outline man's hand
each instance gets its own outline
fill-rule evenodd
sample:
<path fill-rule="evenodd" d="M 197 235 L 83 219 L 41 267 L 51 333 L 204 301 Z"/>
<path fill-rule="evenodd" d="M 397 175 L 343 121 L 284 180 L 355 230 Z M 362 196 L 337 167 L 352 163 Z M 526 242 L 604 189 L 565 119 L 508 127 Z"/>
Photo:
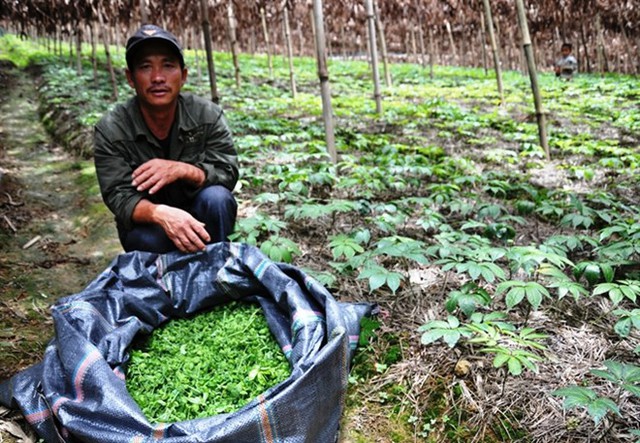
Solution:
<path fill-rule="evenodd" d="M 163 229 L 169 238 L 181 252 L 197 252 L 205 249 L 205 246 L 211 239 L 202 222 L 199 221 L 187 212 L 183 210 L 165 205 L 159 205 L 155 207 L 153 216 L 155 220 Z"/>
<path fill-rule="evenodd" d="M 165 186 L 179 180 L 185 180 L 196 186 L 200 186 L 204 180 L 204 173 L 201 169 L 189 164 L 176 161 L 161 159 L 153 159 L 146 162 L 133 171 L 132 176 L 132 184 L 141 192 L 148 191 L 149 195 L 157 192 Z"/>

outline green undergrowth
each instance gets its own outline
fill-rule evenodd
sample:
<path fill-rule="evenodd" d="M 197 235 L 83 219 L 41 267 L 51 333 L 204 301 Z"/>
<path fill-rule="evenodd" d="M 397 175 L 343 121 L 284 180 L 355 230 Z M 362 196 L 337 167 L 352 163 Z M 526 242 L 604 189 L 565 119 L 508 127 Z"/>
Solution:
<path fill-rule="evenodd" d="M 127 373 L 127 385 L 129 392 L 151 422 L 174 422 L 233 412 L 270 388 L 285 380 L 290 374 L 289 363 L 273 338 L 261 309 L 257 306 L 232 302 L 215 308 L 191 318 L 171 320 L 165 325 L 155 330 L 147 340 L 133 347 Z"/>
<path fill-rule="evenodd" d="M 428 391 L 417 393 L 395 372 L 402 361 L 397 350 L 415 346 L 426 352 L 449 352 L 484 364 L 486 382 L 506 386 L 517 377 L 529 377 L 544 394 L 564 396 L 565 408 L 592 415 L 594 432 L 605 439 L 613 434 L 637 432 L 629 411 L 640 404 L 635 377 L 628 395 L 590 385 L 563 390 L 554 377 L 539 372 L 555 370 L 551 355 L 558 351 L 557 325 L 570 325 L 610 339 L 618 360 L 605 363 L 634 373 L 640 346 L 640 264 L 640 213 L 638 209 L 640 153 L 639 78 L 630 76 L 578 74 L 571 82 L 560 81 L 551 73 L 538 73 L 546 116 L 550 162 L 540 144 L 528 76 L 520 72 L 504 72 L 504 105 L 500 105 L 493 73 L 474 68 L 435 66 L 433 78 L 419 64 L 391 64 L 392 86 L 382 87 L 383 113 L 376 115 L 366 61 L 330 60 L 338 163 L 332 164 L 327 153 L 315 65 L 310 58 L 295 58 L 298 97 L 288 91 L 287 63 L 275 56 L 272 74 L 263 55 L 240 54 L 242 84 L 236 88 L 230 56 L 216 52 L 217 85 L 241 160 L 240 189 L 235 193 L 243 209 L 232 240 L 258 246 L 273 260 L 298 264 L 341 297 L 383 302 L 396 325 L 363 351 L 354 364 L 351 414 L 363 401 L 384 414 L 394 441 L 463 440 L 478 429 L 468 423 L 483 423 L 486 436 L 500 442 L 526 438 L 518 423 L 532 419 L 516 404 L 496 422 L 486 423 L 469 409 L 458 409 L 456 386 L 444 370 L 434 374 Z M 78 76 L 65 56 L 48 61 L 41 90 L 51 120 L 68 119 L 86 130 L 113 104 L 104 68 L 94 81 L 88 67 Z M 195 75 L 193 52 L 186 51 L 187 65 L 192 68 L 186 90 L 208 98 L 208 79 Z M 114 51 L 121 101 L 131 95 L 122 72 L 122 52 Z M 391 381 L 371 397 L 364 388 L 385 375 Z M 556 418 L 550 401 L 539 407 Z M 581 438 L 568 428 L 559 438 Z M 565 366 L 582 359 L 569 359 L 560 351 Z M 604 362 L 594 362 L 594 370 L 601 371 Z"/>

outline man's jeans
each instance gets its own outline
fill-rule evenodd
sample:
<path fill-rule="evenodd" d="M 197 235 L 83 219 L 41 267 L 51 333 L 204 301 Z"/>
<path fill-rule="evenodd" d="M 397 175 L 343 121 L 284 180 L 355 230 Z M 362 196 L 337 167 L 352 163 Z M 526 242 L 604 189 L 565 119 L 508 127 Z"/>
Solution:
<path fill-rule="evenodd" d="M 202 189 L 195 197 L 190 207 L 185 209 L 198 220 L 205 223 L 205 227 L 211 238 L 211 243 L 228 241 L 228 236 L 233 232 L 237 211 L 237 203 L 232 193 L 222 185 L 214 185 Z M 136 250 L 159 253 L 164 253 L 177 250 L 176 246 L 167 236 L 160 226 L 153 224 L 136 224 L 130 232 L 118 227 L 119 238 L 124 250 L 128 252 Z"/>

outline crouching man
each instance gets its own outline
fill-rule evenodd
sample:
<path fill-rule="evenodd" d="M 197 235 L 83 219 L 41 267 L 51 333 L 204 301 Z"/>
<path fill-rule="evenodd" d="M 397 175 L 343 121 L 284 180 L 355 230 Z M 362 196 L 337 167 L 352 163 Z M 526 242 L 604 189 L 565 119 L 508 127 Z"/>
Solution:
<path fill-rule="evenodd" d="M 238 179 L 237 155 L 229 128 L 220 107 L 206 99 L 180 92 L 187 78 L 182 48 L 172 33 L 153 25 L 144 25 L 126 42 L 127 81 L 135 91 L 135 96 L 106 114 L 95 127 L 94 158 L 98 180 L 104 202 L 115 216 L 120 241 L 125 251 L 137 250 L 161 253 L 177 250 L 188 253 L 203 250 L 208 243 L 226 241 L 235 224 L 237 205 L 232 191 Z"/>

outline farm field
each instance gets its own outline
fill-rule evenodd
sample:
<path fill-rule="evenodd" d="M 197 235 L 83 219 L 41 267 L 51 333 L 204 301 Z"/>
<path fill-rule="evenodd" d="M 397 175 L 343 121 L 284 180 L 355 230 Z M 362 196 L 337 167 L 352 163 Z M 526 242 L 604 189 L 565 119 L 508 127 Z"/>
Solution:
<path fill-rule="evenodd" d="M 383 87 L 382 113 L 378 115 L 372 95 L 371 69 L 365 61 L 341 57 L 329 61 L 338 161 L 333 165 L 326 150 L 315 60 L 295 58 L 296 99 L 290 93 L 287 61 L 274 56 L 272 71 L 263 55 L 240 55 L 241 85 L 236 87 L 230 56 L 216 53 L 217 88 L 241 158 L 241 181 L 236 193 L 240 206 L 234 241 L 258 245 L 270 258 L 300 267 L 325 285 L 339 301 L 368 301 L 379 305 L 379 315 L 365 322 L 350 378 L 340 442 L 626 442 L 640 439 L 640 215 L 638 205 L 640 185 L 640 78 L 632 76 L 579 74 L 568 83 L 547 72 L 539 72 L 551 158 L 540 147 L 528 74 L 511 70 L 503 73 L 505 104 L 501 106 L 494 75 L 479 68 L 434 67 L 433 73 L 416 63 L 391 63 L 392 86 Z M 82 290 L 120 251 L 110 213 L 102 205 L 91 159 L 92 126 L 113 104 L 106 70 L 95 81 L 89 60 L 80 75 L 66 57 L 51 55 L 42 44 L 1 36 L 2 80 L 8 87 L 0 102 L 0 381 L 38 361 L 53 330 L 46 310 L 56 299 Z M 208 97 L 208 82 L 192 50 L 187 52 L 189 78 L 185 90 Z M 123 74 L 124 54 L 116 49 L 114 54 L 121 101 L 131 94 Z M 0 441 L 14 441 L 1 425 L 24 426 L 18 415 L 0 411 Z"/>

